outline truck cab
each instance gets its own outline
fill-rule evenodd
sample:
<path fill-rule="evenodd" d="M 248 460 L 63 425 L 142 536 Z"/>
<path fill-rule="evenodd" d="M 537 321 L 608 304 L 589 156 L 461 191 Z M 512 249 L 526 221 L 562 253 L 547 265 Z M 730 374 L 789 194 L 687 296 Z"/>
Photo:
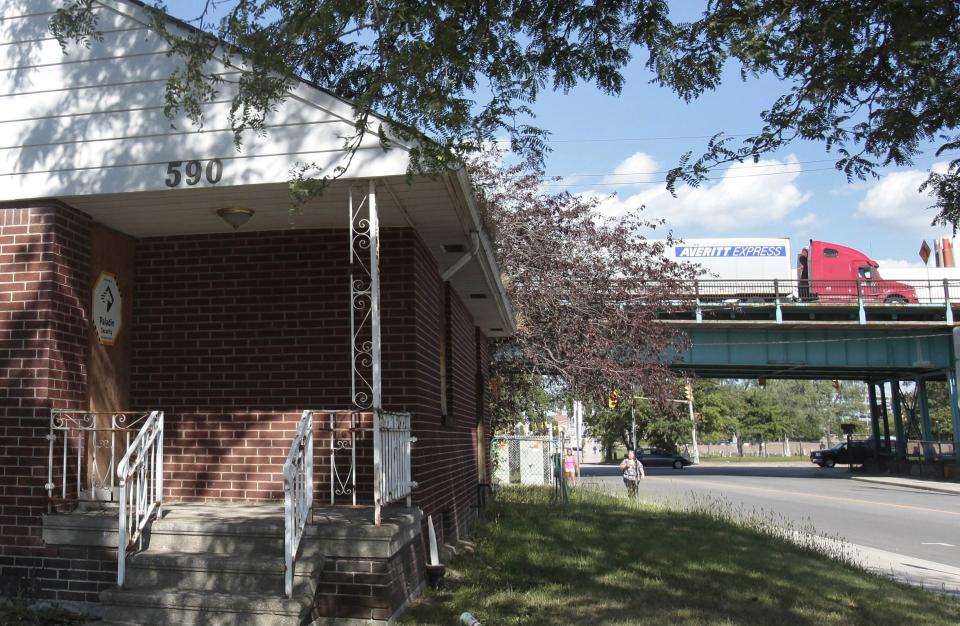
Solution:
<path fill-rule="evenodd" d="M 798 257 L 799 296 L 803 299 L 825 302 L 849 303 L 858 299 L 858 286 L 864 301 L 871 303 L 902 304 L 919 302 L 914 288 L 898 281 L 886 280 L 880 276 L 879 264 L 858 250 L 845 246 L 822 241 L 811 240 L 810 245 L 802 250 Z"/>

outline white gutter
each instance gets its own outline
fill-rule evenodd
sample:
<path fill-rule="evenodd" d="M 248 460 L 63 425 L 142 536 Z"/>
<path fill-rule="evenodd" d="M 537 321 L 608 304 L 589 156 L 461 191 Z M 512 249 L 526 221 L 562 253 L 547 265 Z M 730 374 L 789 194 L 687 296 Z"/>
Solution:
<path fill-rule="evenodd" d="M 511 304 L 500 277 L 500 271 L 490 242 L 483 230 L 471 183 L 465 169 L 462 168 L 450 174 L 448 180 L 455 177 L 460 193 L 463 206 L 466 210 L 468 219 L 472 224 L 471 233 L 476 233 L 479 241 L 482 254 L 476 255 L 489 287 L 494 296 L 494 300 L 504 323 L 504 332 L 511 333 L 516 332 L 516 325 Z"/>

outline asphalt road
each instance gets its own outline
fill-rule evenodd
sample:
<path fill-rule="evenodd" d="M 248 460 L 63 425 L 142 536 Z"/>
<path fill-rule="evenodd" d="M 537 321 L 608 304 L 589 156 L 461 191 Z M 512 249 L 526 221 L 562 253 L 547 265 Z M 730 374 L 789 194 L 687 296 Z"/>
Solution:
<path fill-rule="evenodd" d="M 688 501 L 693 498 L 714 498 L 728 501 L 735 507 L 766 512 L 785 517 L 802 530 L 813 528 L 815 532 L 860 545 L 960 568 L 960 495 L 930 492 L 851 480 L 846 468 L 822 469 L 814 466 L 778 467 L 737 465 L 733 466 L 694 466 L 683 469 L 649 468 L 640 488 L 642 499 L 657 501 Z M 581 482 L 626 494 L 619 471 L 615 466 L 583 465 Z"/>

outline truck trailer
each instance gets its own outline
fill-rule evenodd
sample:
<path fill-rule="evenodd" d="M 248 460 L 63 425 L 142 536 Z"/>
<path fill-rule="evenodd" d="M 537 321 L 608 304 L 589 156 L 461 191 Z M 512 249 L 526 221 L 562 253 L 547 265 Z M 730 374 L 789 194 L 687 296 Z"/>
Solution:
<path fill-rule="evenodd" d="M 674 262 L 698 265 L 703 273 L 696 283 L 696 295 L 700 300 L 766 301 L 777 298 L 808 302 L 845 303 L 855 302 L 861 298 L 868 303 L 902 304 L 918 302 L 916 290 L 910 285 L 881 277 L 878 263 L 859 251 L 843 245 L 814 240 L 798 254 L 796 269 L 791 265 L 790 240 L 786 238 L 711 238 L 707 239 L 689 239 L 666 246 L 665 253 Z"/>

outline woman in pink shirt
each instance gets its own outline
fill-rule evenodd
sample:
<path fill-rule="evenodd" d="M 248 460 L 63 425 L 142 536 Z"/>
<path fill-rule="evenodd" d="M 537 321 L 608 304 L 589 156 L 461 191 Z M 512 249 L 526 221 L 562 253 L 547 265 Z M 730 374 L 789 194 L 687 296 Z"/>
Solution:
<path fill-rule="evenodd" d="M 578 465 L 576 458 L 573 453 L 572 448 L 567 448 L 566 453 L 563 459 L 563 471 L 565 480 L 568 486 L 575 486 L 576 484 Z"/>

